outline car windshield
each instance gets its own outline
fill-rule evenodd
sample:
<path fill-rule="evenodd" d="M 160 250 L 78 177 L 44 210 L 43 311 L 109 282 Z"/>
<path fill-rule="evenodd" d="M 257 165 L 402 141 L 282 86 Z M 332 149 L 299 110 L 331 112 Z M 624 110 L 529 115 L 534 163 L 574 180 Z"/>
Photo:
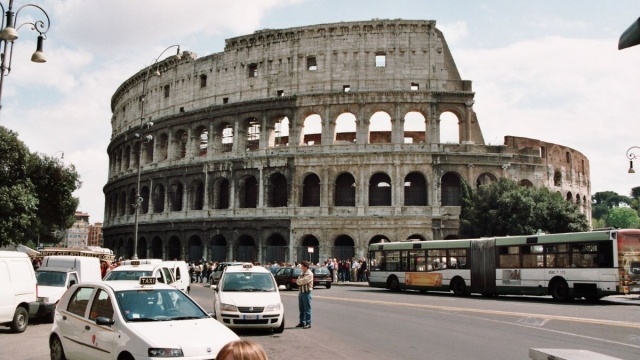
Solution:
<path fill-rule="evenodd" d="M 134 270 L 127 270 L 123 271 L 112 271 L 107 274 L 103 280 L 139 280 L 140 277 L 145 276 L 152 276 L 152 271 Z"/>
<path fill-rule="evenodd" d="M 225 291 L 254 292 L 252 291 L 270 292 L 277 291 L 274 282 L 270 273 L 227 273 L 224 278 L 222 290 Z"/>
<path fill-rule="evenodd" d="M 314 275 L 330 275 L 330 273 L 328 269 L 326 268 L 312 268 L 312 271 Z"/>
<path fill-rule="evenodd" d="M 180 291 L 176 289 L 167 289 L 159 290 L 152 289 L 148 290 L 131 290 L 116 292 L 116 297 L 120 311 L 124 319 L 128 322 L 163 321 L 198 319 L 209 317 L 209 316 L 189 298 Z"/>
<path fill-rule="evenodd" d="M 61 272 L 49 271 L 37 271 L 36 273 L 37 285 L 43 286 L 64 287 L 66 282 L 66 273 Z"/>

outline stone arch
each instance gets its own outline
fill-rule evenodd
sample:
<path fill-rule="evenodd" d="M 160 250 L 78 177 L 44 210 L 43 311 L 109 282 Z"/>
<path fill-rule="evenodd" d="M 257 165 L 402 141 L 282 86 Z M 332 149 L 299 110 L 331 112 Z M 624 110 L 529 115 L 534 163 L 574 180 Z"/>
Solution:
<path fill-rule="evenodd" d="M 320 178 L 314 173 L 306 175 L 303 181 L 302 198 L 302 207 L 315 207 L 320 206 L 320 191 L 321 193 L 320 184 Z"/>
<path fill-rule="evenodd" d="M 259 120 L 255 117 L 248 117 L 242 122 L 243 126 L 243 130 L 246 134 L 244 141 L 245 141 L 244 147 L 245 151 L 254 151 L 260 149 L 260 141 L 261 125 Z"/>
<path fill-rule="evenodd" d="M 269 177 L 269 188 L 268 207 L 287 207 L 288 203 L 288 186 L 286 177 L 282 174 L 278 172 L 273 174 Z"/>
<path fill-rule="evenodd" d="M 562 175 L 560 171 L 556 170 L 554 173 L 554 186 L 558 187 L 562 186 Z"/>
<path fill-rule="evenodd" d="M 147 243 L 147 239 L 145 237 L 141 237 L 138 239 L 137 248 L 137 254 L 139 258 L 144 259 L 148 258 L 147 251 L 148 247 Z"/>
<path fill-rule="evenodd" d="M 388 112 L 384 111 L 377 111 L 370 117 L 368 130 L 369 138 L 368 143 L 372 144 L 381 143 L 392 143 L 392 134 L 393 126 L 391 117 Z"/>
<path fill-rule="evenodd" d="M 519 181 L 520 186 L 529 187 L 533 187 L 533 183 L 529 180 L 527 179 L 523 179 Z"/>
<path fill-rule="evenodd" d="M 141 207 L 140 210 L 142 214 L 147 214 L 149 211 L 149 199 L 150 191 L 148 186 L 143 186 L 140 191 L 140 195 L 142 199 Z"/>
<path fill-rule="evenodd" d="M 286 254 L 288 249 L 286 240 L 280 233 L 275 233 L 267 238 L 264 259 L 265 262 L 275 263 L 286 262 Z"/>
<path fill-rule="evenodd" d="M 309 234 L 302 237 L 301 244 L 298 248 L 297 255 L 297 261 L 307 260 L 313 263 L 319 263 L 319 241 L 317 237 Z M 312 248 L 313 252 L 309 252 L 309 248 Z"/>
<path fill-rule="evenodd" d="M 138 162 L 143 159 L 141 159 L 141 141 L 137 141 L 133 143 L 132 151 L 133 151 L 131 159 L 131 168 L 137 168 L 138 166 Z"/>
<path fill-rule="evenodd" d="M 346 258 L 350 259 L 355 257 L 355 242 L 352 237 L 345 234 L 343 234 L 336 237 L 334 241 L 334 245 L 331 252 L 331 258 L 340 258 L 344 259 Z"/>
<path fill-rule="evenodd" d="M 124 216 L 126 214 L 126 210 L 127 196 L 125 190 L 121 191 L 120 196 L 118 203 L 119 207 L 119 214 L 120 216 Z"/>
<path fill-rule="evenodd" d="M 304 118 L 302 132 L 302 140 L 304 145 L 322 145 L 322 118 L 317 114 L 310 114 Z"/>
<path fill-rule="evenodd" d="M 573 196 L 571 192 L 569 192 L 571 191 L 567 192 L 566 196 L 566 200 L 570 202 L 573 202 Z"/>
<path fill-rule="evenodd" d="M 223 234 L 217 234 L 211 239 L 210 244 L 209 251 L 208 251 L 211 261 L 218 261 L 216 262 L 228 261 L 227 256 L 228 244 L 227 240 Z"/>
<path fill-rule="evenodd" d="M 453 112 L 449 111 L 444 111 L 440 116 L 439 128 L 440 130 L 440 143 L 453 143 L 457 144 L 460 143 L 461 127 L 461 121 L 459 115 Z"/>
<path fill-rule="evenodd" d="M 369 206 L 391 206 L 392 202 L 392 193 L 391 178 L 385 173 L 379 172 L 372 175 L 369 182 Z"/>
<path fill-rule="evenodd" d="M 181 182 L 176 180 L 170 185 L 169 189 L 169 193 L 170 211 L 183 211 L 184 190 L 184 186 Z"/>
<path fill-rule="evenodd" d="M 127 205 L 129 215 L 134 215 L 136 210 L 136 208 L 134 205 L 136 201 L 137 195 L 136 197 L 137 193 L 136 188 L 132 188 L 129 190 L 129 194 L 127 198 L 127 202 L 128 206 Z"/>
<path fill-rule="evenodd" d="M 167 253 L 167 258 L 172 260 L 175 259 L 182 260 L 181 241 L 179 237 L 174 235 L 170 237 L 167 245 L 168 255 Z"/>
<path fill-rule="evenodd" d="M 213 139 L 214 143 L 214 147 L 217 151 L 222 153 L 231 152 L 233 149 L 234 137 L 235 137 L 233 125 L 228 122 L 223 122 L 218 127 Z"/>
<path fill-rule="evenodd" d="M 153 163 L 154 159 L 154 141 L 153 137 L 150 141 L 145 141 L 141 144 L 143 144 L 141 158 L 141 165 Z"/>
<path fill-rule="evenodd" d="M 427 128 L 426 125 L 426 118 L 421 112 L 411 111 L 405 114 L 403 128 L 403 143 L 408 144 L 422 144 L 427 142 L 426 133 Z"/>
<path fill-rule="evenodd" d="M 158 157 L 159 161 L 163 161 L 168 159 L 169 138 L 167 133 L 161 133 L 158 138 Z"/>
<path fill-rule="evenodd" d="M 165 202 L 165 190 L 164 185 L 160 184 L 157 184 L 154 189 L 153 194 L 153 212 L 156 213 L 160 213 L 164 212 Z"/>
<path fill-rule="evenodd" d="M 487 185 L 493 182 L 497 182 L 498 181 L 497 176 L 490 172 L 484 172 L 478 176 L 476 180 L 476 187 L 478 187 L 482 185 Z"/>
<path fill-rule="evenodd" d="M 127 259 L 131 259 L 133 258 L 134 250 L 134 242 L 133 238 L 130 237 L 126 240 L 124 252 L 126 260 Z"/>
<path fill-rule="evenodd" d="M 201 180 L 197 179 L 192 181 L 189 192 L 189 201 L 191 210 L 202 210 L 204 207 L 204 184 Z"/>
<path fill-rule="evenodd" d="M 124 165 L 124 169 L 125 171 L 129 169 L 131 165 L 131 149 L 130 145 L 127 145 L 125 148 L 123 157 L 125 158 L 123 159 Z"/>
<path fill-rule="evenodd" d="M 213 191 L 211 192 L 212 200 L 212 207 L 215 209 L 228 209 L 230 205 L 230 183 L 228 179 L 223 177 L 219 177 L 213 181 Z"/>
<path fill-rule="evenodd" d="M 349 112 L 346 112 L 341 114 L 336 118 L 335 125 L 334 144 L 352 144 L 356 143 L 357 137 L 357 120 L 355 115 Z"/>
<path fill-rule="evenodd" d="M 195 141 L 194 142 L 195 146 L 194 153 L 201 157 L 207 156 L 208 149 L 209 137 L 207 126 L 202 125 L 195 128 Z"/>
<path fill-rule="evenodd" d="M 356 200 L 356 186 L 355 179 L 351 173 L 346 173 L 346 172 L 339 175 L 336 179 L 335 185 L 334 202 L 335 206 L 355 206 Z"/>
<path fill-rule="evenodd" d="M 163 246 L 161 238 L 157 236 L 152 239 L 151 246 L 151 258 L 158 259 L 164 259 L 163 255 Z"/>
<path fill-rule="evenodd" d="M 269 139 L 269 147 L 289 146 L 290 140 L 290 119 L 286 116 L 278 116 L 273 124 L 273 125 Z"/>
<path fill-rule="evenodd" d="M 253 262 L 257 261 L 257 247 L 254 238 L 249 235 L 241 235 L 238 239 L 237 245 L 236 258 L 237 261 L 246 262 Z"/>
<path fill-rule="evenodd" d="M 256 208 L 258 204 L 258 183 L 255 177 L 251 175 L 246 175 L 240 180 L 238 196 L 239 196 L 239 208 Z"/>
<path fill-rule="evenodd" d="M 404 182 L 404 206 L 426 206 L 428 203 L 428 198 L 427 183 L 426 179 L 424 175 L 418 172 L 411 172 L 405 177 Z"/>
<path fill-rule="evenodd" d="M 462 192 L 462 187 L 461 178 L 458 173 L 452 172 L 447 172 L 442 176 L 441 181 L 441 200 L 442 206 L 460 206 L 462 202 L 461 200 Z"/>
<path fill-rule="evenodd" d="M 406 240 L 407 241 L 426 241 L 426 239 L 423 235 L 419 234 L 413 234 L 409 236 L 408 236 Z"/>
<path fill-rule="evenodd" d="M 174 154 L 173 159 L 184 159 L 187 155 L 188 135 L 187 131 L 183 129 L 180 129 L 174 132 L 175 136 L 174 140 L 173 153 Z"/>
<path fill-rule="evenodd" d="M 378 234 L 372 237 L 369 241 L 367 245 L 375 244 L 378 243 L 382 243 L 391 242 L 391 241 L 387 236 Z"/>
<path fill-rule="evenodd" d="M 204 259 L 204 250 L 203 243 L 200 237 L 196 235 L 192 235 L 187 242 L 188 253 L 187 260 L 190 262 L 198 262 L 202 259 Z"/>

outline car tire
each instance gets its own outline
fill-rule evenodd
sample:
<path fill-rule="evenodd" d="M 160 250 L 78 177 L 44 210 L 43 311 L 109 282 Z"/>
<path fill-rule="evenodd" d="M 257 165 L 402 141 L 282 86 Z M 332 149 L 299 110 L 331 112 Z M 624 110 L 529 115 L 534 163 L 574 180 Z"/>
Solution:
<path fill-rule="evenodd" d="M 291 291 L 292 289 L 292 287 L 290 283 L 288 283 L 285 285 L 286 289 L 286 290 Z"/>
<path fill-rule="evenodd" d="M 273 329 L 273 333 L 280 334 L 284 332 L 285 325 L 285 321 L 284 316 L 281 325 L 278 327 Z"/>
<path fill-rule="evenodd" d="M 51 338 L 50 343 L 50 358 L 53 360 L 66 360 L 63 347 L 61 342 L 58 336 L 56 335 L 55 335 Z"/>
<path fill-rule="evenodd" d="M 332 283 L 327 283 L 326 286 L 327 289 L 330 289 L 332 285 Z"/>
<path fill-rule="evenodd" d="M 29 322 L 29 318 L 27 310 L 23 307 L 17 307 L 12 321 L 10 327 L 12 332 L 17 333 L 21 333 L 25 331 L 27 327 Z"/>

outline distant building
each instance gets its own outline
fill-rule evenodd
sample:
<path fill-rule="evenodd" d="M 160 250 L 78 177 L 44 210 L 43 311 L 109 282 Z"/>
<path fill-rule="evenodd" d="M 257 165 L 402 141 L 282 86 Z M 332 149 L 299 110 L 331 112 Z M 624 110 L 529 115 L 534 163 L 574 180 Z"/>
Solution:
<path fill-rule="evenodd" d="M 88 246 L 89 232 L 89 214 L 81 212 L 76 211 L 75 216 L 76 220 L 72 227 L 66 230 L 65 235 L 64 243 L 65 247 L 84 247 Z"/>
<path fill-rule="evenodd" d="M 101 247 L 103 242 L 102 239 L 102 222 L 98 222 L 94 224 L 89 226 L 88 241 L 88 245 L 91 246 L 99 246 Z"/>

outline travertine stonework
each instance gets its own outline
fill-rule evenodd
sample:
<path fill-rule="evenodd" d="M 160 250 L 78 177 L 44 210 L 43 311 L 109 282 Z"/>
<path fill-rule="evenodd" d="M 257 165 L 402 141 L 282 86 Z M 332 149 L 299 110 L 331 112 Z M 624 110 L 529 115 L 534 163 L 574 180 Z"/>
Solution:
<path fill-rule="evenodd" d="M 140 169 L 140 194 L 143 200 L 139 215 L 138 257 L 193 260 L 292 261 L 365 256 L 369 243 L 386 240 L 455 238 L 458 226 L 460 183 L 462 179 L 476 186 L 505 176 L 530 186 L 544 186 L 560 192 L 590 217 L 589 159 L 574 149 L 533 139 L 506 136 L 504 145 L 486 145 L 473 107 L 474 97 L 471 81 L 461 79 L 444 37 L 434 21 L 412 20 L 374 20 L 257 31 L 253 34 L 227 39 L 224 52 L 201 57 L 187 51 L 160 61 L 125 80 L 112 97 L 112 137 L 108 149 L 110 161 L 105 197 L 104 243 L 120 257 L 133 256 L 136 188 Z M 441 142 L 441 114 L 454 114 L 459 142 Z"/>

